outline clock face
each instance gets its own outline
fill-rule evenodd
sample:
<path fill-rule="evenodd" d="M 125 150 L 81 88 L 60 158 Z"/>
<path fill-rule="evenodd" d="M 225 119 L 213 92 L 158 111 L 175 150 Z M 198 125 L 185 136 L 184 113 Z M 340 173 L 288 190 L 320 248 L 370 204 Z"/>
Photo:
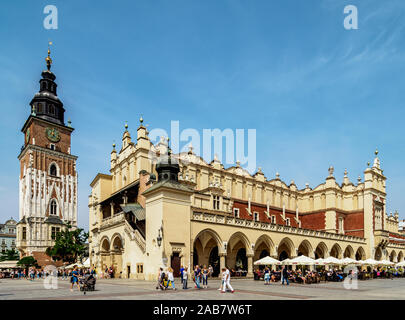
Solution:
<path fill-rule="evenodd" d="M 48 128 L 50 127 L 46 128 L 46 135 L 49 140 L 53 142 L 59 142 L 60 140 L 60 135 L 58 130 L 54 128 Z"/>
<path fill-rule="evenodd" d="M 26 143 L 29 143 L 30 135 L 30 129 L 28 128 L 26 132 Z"/>

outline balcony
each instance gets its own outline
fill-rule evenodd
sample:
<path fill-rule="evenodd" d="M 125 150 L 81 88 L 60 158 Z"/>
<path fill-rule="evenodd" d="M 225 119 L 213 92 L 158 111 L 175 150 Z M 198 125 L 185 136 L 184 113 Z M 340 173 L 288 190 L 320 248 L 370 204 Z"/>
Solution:
<path fill-rule="evenodd" d="M 100 227 L 100 229 L 104 229 L 113 227 L 114 226 L 120 225 L 125 223 L 125 219 L 124 212 L 120 212 L 120 213 L 114 215 L 110 217 L 108 217 L 102 220 Z"/>

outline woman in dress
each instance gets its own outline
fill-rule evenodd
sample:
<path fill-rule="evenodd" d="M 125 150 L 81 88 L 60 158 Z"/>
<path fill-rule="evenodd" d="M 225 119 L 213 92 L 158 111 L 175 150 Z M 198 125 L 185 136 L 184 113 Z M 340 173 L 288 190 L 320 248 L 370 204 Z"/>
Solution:
<path fill-rule="evenodd" d="M 79 281 L 78 277 L 79 277 L 78 267 L 76 266 L 75 266 L 72 272 L 71 279 L 71 286 L 70 291 L 74 292 L 73 291 L 73 287 L 76 283 L 76 287 L 77 285 L 79 292 L 80 290 Z"/>

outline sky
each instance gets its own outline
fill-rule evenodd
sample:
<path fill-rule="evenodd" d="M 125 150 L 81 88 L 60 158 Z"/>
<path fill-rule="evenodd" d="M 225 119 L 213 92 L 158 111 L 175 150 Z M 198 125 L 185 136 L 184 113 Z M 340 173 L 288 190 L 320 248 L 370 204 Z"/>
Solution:
<path fill-rule="evenodd" d="M 79 189 L 78 225 L 88 230 L 88 196 L 91 191 L 89 184 L 98 172 L 109 173 L 111 145 L 115 141 L 120 148 L 125 120 L 134 138 L 141 114 L 149 130 L 156 128 L 170 129 L 170 121 L 179 120 L 180 129 L 193 128 L 201 132 L 204 128 L 256 129 L 256 162 L 268 179 L 274 178 L 277 171 L 287 184 L 293 179 L 300 190 L 308 182 L 312 189 L 326 180 L 329 166 L 334 165 L 337 182 L 342 183 L 345 167 L 351 181 L 355 182 L 374 158 L 374 152 L 377 147 L 382 168 L 387 179 L 387 212 L 398 210 L 401 219 L 405 219 L 404 172 L 405 154 L 404 127 L 405 109 L 405 2 L 401 0 L 282 0 L 172 0 L 96 1 L 39 1 L 20 0 L 0 2 L 0 106 L 2 114 L 0 118 L 0 223 L 11 217 L 18 220 L 19 151 L 24 141 L 21 129 L 30 111 L 29 103 L 39 88 L 40 75 L 44 68 L 48 41 L 52 41 L 53 70 L 58 86 L 58 95 L 66 108 L 65 119 L 70 118 L 75 129 L 72 136 L 72 154 L 78 155 Z M 51 4 L 58 8 L 58 30 L 44 29 L 44 7 Z M 346 30 L 343 24 L 346 15 L 343 11 L 346 5 L 355 5 L 358 10 L 358 30 Z"/>

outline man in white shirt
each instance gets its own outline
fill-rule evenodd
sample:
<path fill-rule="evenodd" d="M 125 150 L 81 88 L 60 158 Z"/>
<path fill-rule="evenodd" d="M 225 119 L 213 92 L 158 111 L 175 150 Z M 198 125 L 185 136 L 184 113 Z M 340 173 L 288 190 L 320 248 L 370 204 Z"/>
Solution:
<path fill-rule="evenodd" d="M 231 293 L 234 293 L 234 290 L 230 284 L 230 271 L 226 268 L 224 268 L 222 269 L 223 273 L 223 282 L 222 291 L 220 292 L 224 293 L 226 292 L 226 288 L 229 288 L 231 291 Z"/>

